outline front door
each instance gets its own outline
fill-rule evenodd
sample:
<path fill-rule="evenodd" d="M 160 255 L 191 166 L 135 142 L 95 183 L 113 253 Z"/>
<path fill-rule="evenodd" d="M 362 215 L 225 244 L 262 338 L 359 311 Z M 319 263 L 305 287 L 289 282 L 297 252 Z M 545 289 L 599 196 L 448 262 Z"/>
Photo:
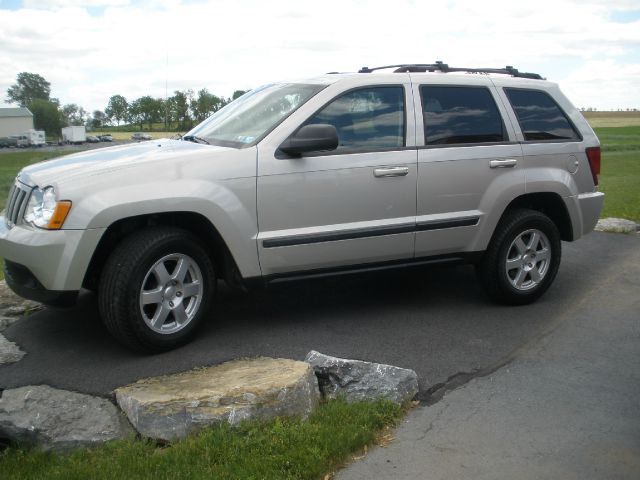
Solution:
<path fill-rule="evenodd" d="M 403 83 L 360 87 L 336 93 L 330 101 L 309 116 L 303 124 L 331 124 L 337 128 L 340 146 L 334 151 L 308 154 L 298 158 L 288 157 L 267 141 L 258 146 L 257 208 L 259 225 L 258 248 L 263 275 L 330 269 L 410 258 L 414 252 L 414 235 L 416 204 L 417 156 L 414 144 L 413 125 L 412 107 L 409 78 Z"/>

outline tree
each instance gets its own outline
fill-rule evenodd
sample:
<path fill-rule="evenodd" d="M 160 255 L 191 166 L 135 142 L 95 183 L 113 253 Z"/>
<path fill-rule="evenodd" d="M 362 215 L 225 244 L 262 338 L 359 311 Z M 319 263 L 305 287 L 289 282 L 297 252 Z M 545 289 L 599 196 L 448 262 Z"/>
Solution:
<path fill-rule="evenodd" d="M 187 121 L 191 126 L 191 118 L 189 113 L 190 99 L 193 95 L 192 90 L 182 91 L 176 90 L 171 98 L 171 108 L 173 116 L 180 124 L 180 128 L 183 130 L 187 130 Z"/>
<path fill-rule="evenodd" d="M 212 94 L 211 95 L 205 87 L 198 92 L 198 97 L 191 100 L 191 110 L 195 118 L 198 122 L 202 121 L 210 115 L 221 108 L 224 104 L 223 99 Z"/>
<path fill-rule="evenodd" d="M 109 100 L 108 105 L 105 110 L 105 114 L 111 119 L 116 121 L 117 125 L 119 125 L 121 121 L 126 119 L 129 105 L 125 97 L 121 95 L 112 95 Z"/>
<path fill-rule="evenodd" d="M 106 114 L 99 110 L 95 110 L 92 116 L 88 118 L 87 122 L 87 126 L 92 129 L 97 129 L 101 128 L 107 124 L 109 120 Z"/>
<path fill-rule="evenodd" d="M 17 103 L 22 107 L 27 107 L 36 99 L 50 101 L 50 83 L 38 74 L 22 72 L 17 75 L 16 84 L 12 85 L 7 91 L 7 102 L 12 103 Z"/>
<path fill-rule="evenodd" d="M 87 116 L 87 112 L 80 106 L 76 104 L 68 104 L 63 106 L 61 110 L 63 122 L 64 124 L 77 126 L 85 124 L 85 120 Z"/>
<path fill-rule="evenodd" d="M 233 92 L 232 100 L 234 100 L 238 98 L 248 92 L 249 91 L 241 90 L 237 90 Z"/>
<path fill-rule="evenodd" d="M 164 112 L 162 99 L 155 99 L 150 96 L 144 96 L 133 101 L 129 108 L 129 113 L 132 120 L 139 125 L 141 130 L 144 123 L 148 123 L 149 129 L 153 127 L 153 122 L 157 122 L 161 120 Z"/>
<path fill-rule="evenodd" d="M 34 124 L 35 130 L 45 130 L 46 134 L 52 136 L 59 136 L 61 128 L 63 124 L 63 116 L 56 104 L 48 100 L 40 99 L 34 99 L 28 106 L 33 115 Z"/>

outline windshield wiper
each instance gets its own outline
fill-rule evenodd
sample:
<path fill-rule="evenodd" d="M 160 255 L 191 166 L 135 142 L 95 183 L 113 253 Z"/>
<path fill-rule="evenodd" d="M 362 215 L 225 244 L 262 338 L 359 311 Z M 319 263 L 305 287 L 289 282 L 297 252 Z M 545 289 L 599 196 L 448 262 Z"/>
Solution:
<path fill-rule="evenodd" d="M 184 135 L 186 136 L 182 136 L 182 140 L 190 141 L 195 143 L 211 145 L 209 144 L 211 143 L 203 138 L 193 135 Z"/>

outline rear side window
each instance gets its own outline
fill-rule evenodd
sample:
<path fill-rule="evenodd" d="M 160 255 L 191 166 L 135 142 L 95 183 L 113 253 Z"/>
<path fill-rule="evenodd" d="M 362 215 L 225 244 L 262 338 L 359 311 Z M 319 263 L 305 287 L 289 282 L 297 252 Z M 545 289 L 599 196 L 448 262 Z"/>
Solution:
<path fill-rule="evenodd" d="M 404 123 L 405 119 L 404 90 L 402 86 L 383 86 L 358 89 L 345 93 L 334 100 L 308 120 L 305 124 L 330 124 L 336 127 L 339 138 L 338 150 L 364 150 L 401 147 L 405 145 L 404 133 L 405 127 Z"/>
<path fill-rule="evenodd" d="M 506 140 L 502 119 L 494 100 L 489 90 L 483 87 L 431 86 L 424 85 L 420 87 L 424 119 L 425 137 L 426 145 L 459 144 L 475 143 L 498 142 Z"/>
<path fill-rule="evenodd" d="M 545 140 L 579 140 L 580 137 L 566 115 L 553 99 L 545 92 L 537 90 L 504 88 L 505 92 L 515 112 L 526 141 Z"/>

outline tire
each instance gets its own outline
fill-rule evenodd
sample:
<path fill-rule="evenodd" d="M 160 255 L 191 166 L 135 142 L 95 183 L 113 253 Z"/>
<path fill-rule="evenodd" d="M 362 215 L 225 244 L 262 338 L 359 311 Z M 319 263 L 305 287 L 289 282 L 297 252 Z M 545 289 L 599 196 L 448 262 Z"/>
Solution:
<path fill-rule="evenodd" d="M 100 277 L 98 297 L 100 315 L 109 332 L 122 344 L 133 350 L 150 353 L 170 350 L 189 341 L 209 309 L 215 286 L 215 275 L 211 259 L 201 244 L 191 233 L 178 228 L 157 226 L 136 232 L 122 241 L 109 257 Z"/>
<path fill-rule="evenodd" d="M 559 230 L 550 218 L 538 211 L 526 209 L 515 209 L 507 213 L 497 226 L 488 248 L 481 261 L 476 267 L 477 273 L 484 289 L 491 299 L 500 303 L 512 305 L 521 305 L 528 304 L 538 299 L 549 288 L 557 273 L 561 258 L 561 243 Z"/>

